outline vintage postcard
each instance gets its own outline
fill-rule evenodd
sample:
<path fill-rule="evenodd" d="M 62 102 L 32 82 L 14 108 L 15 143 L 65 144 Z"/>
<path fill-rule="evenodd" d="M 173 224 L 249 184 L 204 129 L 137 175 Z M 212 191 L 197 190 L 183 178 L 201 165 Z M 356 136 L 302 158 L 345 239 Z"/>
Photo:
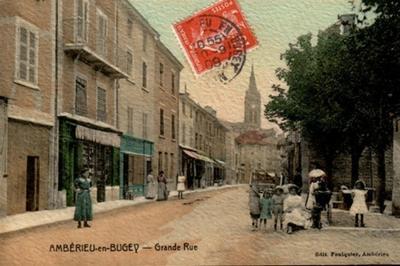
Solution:
<path fill-rule="evenodd" d="M 400 2 L 395 0 L 0 0 L 0 123 L 0 265 L 324 265 L 400 265 L 400 42 Z"/>

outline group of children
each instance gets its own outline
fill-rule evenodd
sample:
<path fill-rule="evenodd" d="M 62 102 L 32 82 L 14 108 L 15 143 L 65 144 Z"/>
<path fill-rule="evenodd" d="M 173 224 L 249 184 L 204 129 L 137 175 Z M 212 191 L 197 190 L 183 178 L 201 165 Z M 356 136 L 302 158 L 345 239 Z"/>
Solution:
<path fill-rule="evenodd" d="M 267 220 L 274 218 L 274 230 L 276 231 L 278 227 L 278 222 L 282 231 L 283 229 L 283 225 L 284 203 L 285 197 L 283 188 L 279 186 L 273 190 L 268 190 L 264 191 L 262 197 L 260 198 L 258 189 L 256 185 L 250 185 L 249 204 L 250 210 L 250 214 L 252 221 L 252 230 L 254 231 L 262 227 L 266 232 L 267 224 Z M 364 216 L 368 211 L 366 200 L 367 191 L 365 183 L 359 179 L 355 184 L 354 189 L 350 190 L 346 188 L 342 188 L 342 193 L 352 193 L 353 202 L 350 209 L 350 214 L 355 216 L 355 227 L 365 227 Z M 313 222 L 313 227 L 321 229 L 321 226 L 314 226 L 321 219 L 315 219 L 315 215 L 311 216 Z M 317 202 L 321 200 L 314 200 L 314 208 L 308 208 L 309 212 L 313 213 L 315 206 L 318 206 Z M 315 193 L 312 197 L 314 197 L 319 193 Z M 304 204 L 302 208 L 306 209 Z"/>
<path fill-rule="evenodd" d="M 279 187 L 275 188 L 273 191 L 269 190 L 264 191 L 263 196 L 260 198 L 258 190 L 255 185 L 251 185 L 249 200 L 250 211 L 250 215 L 252 219 L 252 231 L 256 230 L 263 225 L 264 230 L 266 230 L 267 222 L 268 219 L 272 219 L 272 213 L 274 217 L 274 229 L 276 232 L 278 225 L 279 221 L 281 231 L 283 228 L 283 203 L 284 199 L 283 188 Z"/>

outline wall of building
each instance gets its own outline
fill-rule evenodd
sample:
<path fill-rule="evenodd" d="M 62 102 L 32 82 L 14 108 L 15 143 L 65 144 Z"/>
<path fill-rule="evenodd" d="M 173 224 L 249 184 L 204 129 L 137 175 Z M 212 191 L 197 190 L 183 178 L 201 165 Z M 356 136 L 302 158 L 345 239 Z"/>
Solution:
<path fill-rule="evenodd" d="M 156 43 L 154 33 L 141 23 L 134 13 L 129 10 L 129 6 L 121 4 L 118 17 L 118 39 L 119 45 L 125 53 L 131 52 L 133 59 L 132 70 L 129 74 L 129 78 L 120 80 L 118 94 L 118 126 L 124 133 L 135 137 L 154 141 L 155 138 L 153 126 L 155 106 L 155 92 L 158 88 L 158 81 L 155 76 L 156 67 L 155 62 L 155 53 Z M 147 86 L 143 88 L 143 61 L 147 66 Z M 132 121 L 128 121 L 128 111 L 130 107 L 133 112 Z M 143 49 L 143 44 L 144 34 L 147 34 L 146 46 L 146 50 Z M 128 20 L 132 22 L 132 29 L 130 35 L 129 32 Z M 147 114 L 147 126 L 144 125 L 144 114 Z M 132 132 L 129 132 L 129 125 L 132 125 Z"/>
<path fill-rule="evenodd" d="M 393 215 L 400 216 L 400 139 L 399 120 L 398 120 L 394 122 L 393 144 L 393 174 L 392 207 L 392 211 Z"/>
<path fill-rule="evenodd" d="M 7 130 L 8 126 L 7 107 L 6 99 L 0 98 L 0 215 L 6 214 L 7 208 L 7 170 L 6 166 L 7 158 L 7 142 L 8 134 Z"/>
<path fill-rule="evenodd" d="M 178 146 L 179 138 L 179 95 L 180 73 L 181 67 L 176 64 L 170 57 L 166 49 L 162 44 L 158 44 L 156 52 L 156 58 L 155 77 L 159 76 L 159 67 L 161 62 L 164 66 L 163 85 L 160 85 L 155 89 L 154 134 L 156 136 L 155 140 L 154 169 L 158 172 L 163 170 L 168 178 L 168 184 L 169 190 L 176 190 L 176 185 L 178 172 L 179 150 Z M 162 109 L 164 114 L 164 135 L 160 135 L 160 109 Z M 172 116 L 175 116 L 175 138 L 172 137 Z M 174 88 L 172 88 L 172 73 L 174 73 L 175 79 L 174 84 Z M 160 162 L 161 162 L 161 166 L 159 167 Z"/>
<path fill-rule="evenodd" d="M 48 205 L 47 198 L 47 192 L 49 176 L 49 167 L 48 163 L 49 159 L 49 146 L 50 132 L 49 128 L 19 121 L 9 120 L 8 131 L 9 135 L 8 146 L 8 178 L 7 176 L 8 188 L 7 192 L 8 200 L 8 214 L 12 214 L 24 212 L 26 209 L 26 200 L 27 160 L 27 156 L 37 156 L 39 159 L 40 174 L 39 181 L 39 210 L 46 209 Z M 11 167 L 14 165 L 19 167 Z"/>

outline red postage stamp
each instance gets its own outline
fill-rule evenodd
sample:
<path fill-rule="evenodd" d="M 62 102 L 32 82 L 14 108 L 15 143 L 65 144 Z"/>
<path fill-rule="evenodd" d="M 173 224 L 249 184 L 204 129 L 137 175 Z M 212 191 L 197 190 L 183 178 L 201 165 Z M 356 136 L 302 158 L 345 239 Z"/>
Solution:
<path fill-rule="evenodd" d="M 222 82 L 226 83 L 232 80 L 240 73 L 245 62 L 247 52 L 258 45 L 257 40 L 245 18 L 236 0 L 220 0 L 211 6 L 198 12 L 191 16 L 173 25 L 174 30 L 177 35 L 184 50 L 186 56 L 191 65 L 194 72 L 198 75 L 202 74 L 212 69 L 218 69 L 218 77 Z"/>

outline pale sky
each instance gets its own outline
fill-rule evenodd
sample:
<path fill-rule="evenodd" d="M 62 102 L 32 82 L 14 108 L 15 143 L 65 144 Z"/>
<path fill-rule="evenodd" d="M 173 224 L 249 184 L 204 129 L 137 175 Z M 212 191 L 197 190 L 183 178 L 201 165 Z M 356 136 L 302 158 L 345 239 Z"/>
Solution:
<path fill-rule="evenodd" d="M 288 48 L 288 43 L 294 43 L 297 37 L 310 32 L 315 34 L 336 22 L 339 14 L 351 13 L 351 6 L 347 0 L 238 0 L 243 12 L 259 41 L 258 49 L 248 52 L 247 60 L 243 70 L 238 77 L 226 85 L 214 79 L 215 72 L 211 72 L 197 78 L 195 77 L 172 29 L 172 24 L 191 15 L 217 1 L 213 0 L 130 0 L 138 10 L 160 34 L 163 42 L 182 63 L 185 67 L 181 74 L 181 90 L 183 90 L 185 82 L 192 98 L 203 106 L 209 105 L 217 110 L 217 116 L 222 119 L 234 122 L 242 121 L 244 114 L 244 96 L 248 86 L 251 66 L 252 62 L 254 65 L 258 89 L 261 93 L 263 105 L 268 102 L 272 84 L 276 83 L 275 68 L 284 66 L 279 56 Z M 276 127 L 265 119 L 262 114 L 262 124 L 264 128 Z"/>

